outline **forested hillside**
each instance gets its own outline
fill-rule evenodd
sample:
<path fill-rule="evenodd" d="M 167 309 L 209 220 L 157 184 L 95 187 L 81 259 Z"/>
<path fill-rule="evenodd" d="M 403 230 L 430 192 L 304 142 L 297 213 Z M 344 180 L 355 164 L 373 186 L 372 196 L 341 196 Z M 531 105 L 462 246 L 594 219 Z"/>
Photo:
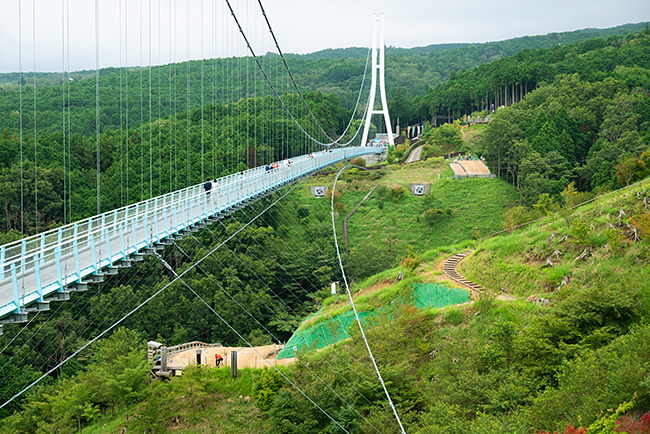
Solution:
<path fill-rule="evenodd" d="M 572 183 L 580 191 L 601 192 L 627 185 L 647 175 L 650 161 L 650 53 L 650 31 L 646 30 L 612 42 L 596 39 L 569 46 L 526 51 L 451 77 L 449 81 L 434 88 L 422 99 L 406 100 L 400 90 L 392 102 L 394 109 L 401 109 L 403 118 L 435 113 L 438 107 L 448 107 L 456 115 L 473 113 L 473 118 L 490 116 L 490 122 L 485 126 L 474 152 L 484 156 L 493 173 L 515 186 L 519 191 L 521 204 L 530 207 L 540 201 L 540 195 L 546 195 L 544 200 L 558 201 L 562 190 Z M 424 135 L 425 142 L 448 152 L 453 151 L 437 144 L 435 130 L 427 129 Z M 526 220 L 525 212 L 521 210 L 514 220 Z M 539 203 L 545 209 L 556 205 Z"/>
<path fill-rule="evenodd" d="M 229 58 L 200 61 L 183 62 L 149 68 L 145 67 L 105 68 L 100 73 L 100 127 L 102 131 L 122 124 L 135 125 L 151 118 L 165 117 L 199 107 L 203 104 L 227 104 L 246 97 L 270 95 L 266 82 L 250 58 Z M 402 89 L 406 98 L 423 97 L 430 88 L 446 81 L 448 77 L 526 50 L 535 50 L 555 46 L 559 48 L 593 38 L 601 38 L 609 44 L 620 44 L 627 35 L 641 31 L 644 23 L 625 25 L 609 29 L 589 29 L 480 44 L 450 44 L 404 49 L 388 47 L 386 62 L 386 82 L 388 98 L 392 99 L 398 89 Z M 70 72 L 65 78 L 59 73 L 37 73 L 37 134 L 61 130 L 63 106 L 68 108 L 72 117 L 71 131 L 87 136 L 93 134 L 95 127 L 95 71 Z M 346 110 L 354 108 L 365 67 L 368 50 L 364 48 L 348 48 L 301 55 L 288 55 L 288 62 L 294 76 L 304 92 L 319 92 L 336 95 Z M 0 125 L 12 132 L 19 128 L 18 73 L 0 74 Z M 424 120 L 434 114 L 446 115 L 449 109 L 456 115 L 468 104 L 441 100 L 439 106 L 428 105 L 415 117 L 399 113 L 393 118 L 401 117 L 403 124 Z M 285 77 L 279 73 L 283 68 L 280 57 L 269 53 L 260 60 L 279 93 L 292 92 Z M 33 97 L 23 100 L 23 127 L 29 130 L 33 129 Z M 23 73 L 23 92 L 32 96 L 34 80 L 33 74 Z M 342 127 L 332 115 L 334 133 L 342 133 Z M 475 90 L 476 105 L 485 93 Z M 495 82 L 490 91 L 504 85 L 504 80 Z M 539 76 L 530 78 L 530 83 L 535 83 Z M 149 108 L 149 96 L 152 100 L 151 114 Z"/>
<path fill-rule="evenodd" d="M 410 99 L 408 91 L 396 89 L 392 110 L 409 110 L 402 119 L 424 120 L 446 112 L 487 116 L 493 102 L 498 108 L 475 145 L 502 180 L 446 180 L 442 158 L 415 164 L 433 185 L 430 196 L 405 199 L 406 189 L 380 187 L 358 215 L 374 227 L 372 235 L 353 233 L 347 267 L 357 281 L 406 257 L 411 260 L 360 283 L 352 291 L 364 291 L 377 284 L 390 289 L 372 300 L 387 309 L 365 323 L 374 354 L 409 433 L 470 432 L 531 434 L 539 429 L 576 431 L 572 427 L 612 425 L 627 412 L 629 426 L 650 410 L 648 244 L 650 227 L 647 183 L 576 210 L 571 207 L 599 192 L 628 184 L 648 175 L 650 126 L 650 31 L 522 52 L 470 70 L 451 73 L 450 80 Z M 262 344 L 287 339 L 306 315 L 329 302 L 329 282 L 342 280 L 333 248 L 328 201 L 309 198 L 298 189 L 279 209 L 272 209 L 245 228 L 275 197 L 268 197 L 183 240 L 154 255 L 48 312 L 31 317 L 32 323 L 19 334 L 21 325 L 7 325 L 0 339 L 0 400 L 6 400 L 49 369 L 55 371 L 39 386 L 3 410 L 0 432 L 158 432 L 226 431 L 303 433 L 340 432 L 332 420 L 354 433 L 397 431 L 364 349 L 358 351 L 359 329 L 352 330 L 353 339 L 318 353 L 299 353 L 301 361 L 283 371 L 286 379 L 271 371 L 246 371 L 235 382 L 221 370 L 193 368 L 168 382 L 150 381 L 143 347 L 151 338 L 169 345 L 194 340 Z M 245 99 L 244 82 L 231 76 L 231 97 L 187 111 L 177 107 L 159 115 L 142 111 L 137 83 L 120 115 L 120 75 L 116 70 L 105 75 L 109 96 L 100 137 L 102 204 L 104 210 L 244 168 L 252 148 L 261 163 L 312 149 L 268 94 Z M 26 190 L 27 233 L 63 224 L 63 209 L 69 221 L 94 213 L 96 192 L 94 109 L 94 80 L 75 79 L 69 90 L 79 108 L 66 153 L 67 176 L 63 177 L 63 134 L 57 131 L 63 87 L 36 88 L 58 102 L 36 116 L 37 147 L 26 115 L 22 168 L 15 122 L 0 137 L 0 180 L 5 238 L 18 237 L 21 183 Z M 439 261 L 471 246 L 477 249 L 462 271 L 488 289 L 470 305 L 419 312 L 410 298 L 414 283 L 428 282 L 440 275 Z M 343 176 L 334 201 L 339 218 L 359 202 L 375 175 L 355 171 Z M 330 130 L 340 133 L 348 112 L 335 94 L 310 93 L 306 96 L 318 119 Z M 171 281 L 174 275 L 165 264 L 180 273 L 203 261 L 167 289 L 123 323 L 124 327 L 58 368 L 58 364 Z M 505 214 L 504 224 L 510 231 L 533 214 L 550 216 L 531 229 L 481 241 L 500 224 L 498 216 L 518 199 L 522 205 Z M 329 419 L 285 380 L 303 389 L 333 417 Z M 179 92 L 199 102 L 200 80 Z M 38 164 L 38 227 L 35 220 L 34 157 Z M 282 98 L 289 107 L 301 106 L 296 95 L 287 92 Z M 217 318 L 210 308 L 225 314 L 240 336 Z M 550 307 L 524 301 L 532 295 L 549 299 Z M 522 298 L 504 303 L 495 298 L 504 291 Z M 133 69 L 129 83 L 149 76 Z M 398 168 L 386 168 L 381 174 L 400 177 Z M 411 242 L 418 224 L 425 238 Z M 217 254 L 206 255 L 234 234 Z M 427 130 L 424 142 L 442 137 Z M 130 126 L 110 127 L 128 117 Z M 183 83 L 201 64 L 193 63 Z M 229 59 L 225 69 L 243 60 Z"/>
<path fill-rule="evenodd" d="M 119 129 L 108 129 L 100 135 L 100 153 L 101 210 L 109 210 L 217 177 L 247 169 L 247 165 L 258 165 L 309 152 L 314 149 L 274 97 L 245 99 L 230 105 L 209 105 L 173 116 Z M 0 136 L 0 154 L 4 156 L 0 162 L 0 200 L 3 205 L 2 231 L 20 230 L 21 187 L 24 194 L 25 232 L 30 233 L 46 229 L 53 224 L 62 224 L 66 212 L 68 222 L 95 215 L 97 207 L 97 153 L 95 136 L 77 133 L 67 136 L 65 149 L 63 132 L 40 133 L 35 143 L 33 134 L 25 132 L 21 148 L 19 135 L 5 130 Z M 340 105 L 336 96 L 310 93 L 306 97 L 323 127 L 330 128 L 333 122 L 340 123 L 347 122 L 348 114 Z M 282 99 L 287 106 L 300 107 L 301 102 L 296 94 L 285 94 Z M 301 116 L 295 116 L 303 125 L 310 125 L 310 116 L 304 109 Z M 38 228 L 36 228 L 36 187 L 40 204 L 38 211 Z M 35 182 L 34 159 L 38 162 L 38 187 Z M 347 138 L 356 131 L 356 124 L 349 131 Z M 318 135 L 315 127 L 311 133 Z M 64 155 L 66 159 L 64 177 Z"/>

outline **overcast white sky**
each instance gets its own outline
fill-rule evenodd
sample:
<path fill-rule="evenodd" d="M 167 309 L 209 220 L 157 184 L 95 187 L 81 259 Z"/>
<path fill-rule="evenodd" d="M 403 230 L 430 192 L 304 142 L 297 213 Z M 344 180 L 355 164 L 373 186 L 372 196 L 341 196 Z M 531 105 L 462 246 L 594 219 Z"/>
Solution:
<path fill-rule="evenodd" d="M 440 1 L 410 0 L 263 0 L 263 4 L 283 51 L 287 53 L 307 53 L 329 48 L 369 45 L 372 13 L 384 13 L 386 44 L 399 47 L 413 47 L 440 43 L 497 41 L 527 35 L 535 35 L 589 28 L 606 28 L 628 23 L 650 21 L 650 0 L 553 0 L 539 1 L 493 0 Z M 246 47 L 238 35 L 224 0 L 97 0 L 99 4 L 99 67 L 126 65 L 130 66 L 166 63 L 204 57 L 244 54 Z M 22 71 L 43 71 L 61 71 L 64 67 L 70 70 L 95 69 L 95 3 L 91 0 L 0 0 L 3 22 L 0 28 L 0 72 L 17 72 L 22 61 Z M 262 31 L 263 22 L 256 0 L 230 0 L 256 52 L 262 53 L 270 49 L 271 41 Z M 19 4 L 22 27 L 19 32 Z M 34 16 L 32 5 L 33 1 L 37 8 Z"/>

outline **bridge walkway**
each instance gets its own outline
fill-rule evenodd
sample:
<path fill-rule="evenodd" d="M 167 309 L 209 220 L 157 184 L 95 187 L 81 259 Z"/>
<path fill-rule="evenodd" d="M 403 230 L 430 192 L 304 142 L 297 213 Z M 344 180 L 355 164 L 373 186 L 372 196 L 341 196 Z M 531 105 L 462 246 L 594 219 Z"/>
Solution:
<path fill-rule="evenodd" d="M 337 163 L 360 156 L 379 152 L 380 148 L 356 147 L 324 151 L 292 158 L 290 164 L 281 162 L 279 168 L 268 171 L 262 166 L 218 179 L 217 188 L 206 195 L 202 183 L 35 235 L 0 247 L 0 335 L 3 323 L 27 321 L 29 311 L 48 310 L 50 301 L 64 301 L 70 298 L 70 291 L 86 291 L 88 283 L 101 282 L 105 275 L 118 274 L 119 268 L 131 266 L 134 261 L 143 260 L 143 256 L 172 243 L 173 239 L 180 239 L 190 231 L 196 231 L 295 180 Z"/>

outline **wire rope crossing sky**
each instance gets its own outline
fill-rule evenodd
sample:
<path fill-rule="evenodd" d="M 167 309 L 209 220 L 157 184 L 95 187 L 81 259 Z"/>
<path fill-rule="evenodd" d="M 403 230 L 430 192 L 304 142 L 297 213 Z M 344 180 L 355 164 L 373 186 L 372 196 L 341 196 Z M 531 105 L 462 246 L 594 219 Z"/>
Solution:
<path fill-rule="evenodd" d="M 134 327 L 154 340 L 162 332 L 167 340 L 199 340 L 215 336 L 252 347 L 258 333 L 274 342 L 287 341 L 305 317 L 315 312 L 331 282 L 345 280 L 345 271 L 336 267 L 337 243 L 327 222 L 333 217 L 325 199 L 295 209 L 310 177 L 355 158 L 382 153 L 383 149 L 360 146 L 360 121 L 365 118 L 370 51 L 352 111 L 343 110 L 336 128 L 328 125 L 327 95 L 305 91 L 295 80 L 268 12 L 260 0 L 167 0 L 61 1 L 19 0 L 6 9 L 9 16 L 17 16 L 16 39 L 6 54 L 16 57 L 16 77 L 6 90 L 14 118 L 5 125 L 21 145 L 10 163 L 20 170 L 9 226 L 15 239 L 0 247 L 0 332 L 0 409 L 18 410 L 26 394 L 47 379 L 58 379 L 74 359 L 87 364 L 88 351 L 121 326 Z M 361 335 L 352 335 L 346 345 L 331 347 L 335 361 L 318 352 L 308 355 L 327 367 L 327 375 L 304 360 L 300 349 L 294 364 L 370 432 L 404 430 L 360 320 Z M 151 316 L 154 305 L 164 310 L 200 309 L 207 324 L 218 322 L 219 328 L 201 327 L 190 321 L 187 325 L 194 335 L 184 335 L 177 330 L 153 330 L 143 318 Z M 270 363 L 270 367 L 329 424 L 343 432 L 352 431 L 332 405 L 289 374 Z M 83 67 L 87 50 L 93 53 L 94 68 Z M 54 53 L 42 48 L 54 40 L 59 45 Z"/>

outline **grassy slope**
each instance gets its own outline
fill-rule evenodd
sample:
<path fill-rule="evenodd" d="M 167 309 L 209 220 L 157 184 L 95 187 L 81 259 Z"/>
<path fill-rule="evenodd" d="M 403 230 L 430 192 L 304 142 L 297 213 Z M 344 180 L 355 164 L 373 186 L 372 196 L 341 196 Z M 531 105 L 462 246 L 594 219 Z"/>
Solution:
<path fill-rule="evenodd" d="M 494 290 L 505 288 L 510 292 L 523 296 L 534 294 L 552 293 L 559 288 L 561 293 L 592 285 L 619 285 L 634 286 L 650 292 L 650 268 L 639 266 L 649 259 L 647 245 L 631 240 L 630 217 L 647 212 L 643 203 L 643 196 L 637 197 L 637 193 L 650 187 L 649 179 L 622 193 L 615 193 L 601 198 L 570 213 L 568 219 L 560 215 L 548 218 L 524 230 L 484 241 L 479 250 L 462 266 L 467 276 Z M 556 250 L 560 254 L 553 257 L 554 266 L 541 268 Z M 589 254 L 583 259 L 576 259 L 586 248 Z M 613 237 L 615 233 L 622 237 L 618 242 Z M 621 219 L 617 219 L 621 209 L 625 212 Z M 613 232 L 608 222 L 618 229 Z M 563 277 L 568 284 L 562 285 Z"/>
<path fill-rule="evenodd" d="M 401 247 L 409 243 L 416 250 L 423 251 L 472 239 L 477 228 L 484 235 L 501 229 L 501 215 L 510 207 L 515 205 L 517 194 L 511 185 L 492 179 L 471 179 L 460 181 L 449 179 L 451 171 L 445 163 L 440 164 L 430 160 L 401 166 L 389 166 L 383 171 L 386 177 L 378 180 L 360 179 L 356 175 L 340 177 L 338 185 L 344 209 L 336 214 L 337 234 L 342 245 L 342 228 L 343 220 L 365 196 L 375 183 L 379 183 L 391 188 L 406 184 L 403 188 L 408 189 L 408 183 L 431 183 L 430 191 L 438 200 L 437 207 L 454 209 L 451 217 L 441 219 L 430 227 L 423 219 L 422 197 L 413 196 L 409 191 L 399 200 L 382 199 L 374 193 L 348 222 L 350 249 L 381 242 L 392 237 Z M 331 182 L 332 176 L 313 179 L 312 183 L 325 185 Z M 308 194 L 307 186 L 303 194 Z M 378 208 L 383 201 L 383 209 Z"/>
<path fill-rule="evenodd" d="M 643 207 L 650 181 L 577 209 L 569 215 L 571 229 L 561 217 L 550 218 L 513 234 L 428 250 L 417 272 L 396 285 L 389 285 L 402 267 L 385 271 L 355 285 L 356 301 L 361 309 L 387 306 L 386 314 L 375 318 L 366 333 L 409 433 L 443 432 L 531 433 L 538 428 L 563 430 L 566 423 L 587 426 L 607 410 L 637 394 L 638 411 L 648 411 L 650 389 L 642 384 L 650 377 L 648 364 L 650 303 L 650 255 L 647 241 L 633 242 L 626 227 L 631 215 L 649 211 Z M 173 432 L 207 432 L 212 429 L 246 429 L 250 432 L 267 432 L 269 422 L 250 402 L 238 398 L 250 394 L 253 373 L 244 373 L 243 384 L 229 381 L 224 371 L 208 375 L 195 422 L 186 396 L 180 394 L 161 404 L 165 419 L 161 424 Z M 442 259 L 466 247 L 469 243 L 479 250 L 464 262 L 466 275 L 491 289 L 503 287 L 520 296 L 536 294 L 552 299 L 550 308 L 524 301 L 500 302 L 490 297 L 478 298 L 473 305 L 419 312 L 408 303 L 390 303 L 397 298 L 406 296 L 413 282 L 435 281 L 440 277 L 434 266 Z M 619 336 L 580 331 L 587 340 L 576 351 L 575 344 L 558 344 L 542 333 L 564 335 L 572 321 L 601 322 L 609 327 L 618 323 L 612 312 L 602 315 L 597 305 L 608 301 L 599 297 L 600 291 L 633 300 L 636 325 Z M 303 355 L 313 370 L 324 375 L 333 368 L 322 364 L 324 358 L 343 372 L 350 372 L 350 364 L 361 371 L 371 362 L 358 347 L 356 355 L 345 362 L 325 348 L 319 356 Z M 287 374 L 302 388 L 310 391 L 321 386 L 311 383 L 301 366 L 292 366 Z M 542 377 L 530 363 L 540 363 L 554 350 L 565 358 L 546 366 L 552 373 Z M 321 199 L 310 198 L 305 190 L 298 196 L 296 206 L 307 206 L 322 213 L 326 208 Z M 348 309 L 332 297 L 323 302 L 322 319 Z M 114 432 L 125 415 L 98 421 L 98 432 Z M 553 269 L 540 267 L 556 248 L 562 252 Z M 607 214 L 623 236 L 606 238 Z M 591 244 L 591 254 L 584 260 L 574 260 L 586 247 L 579 242 Z M 466 197 L 467 180 L 455 184 L 458 197 Z M 553 331 L 548 325 L 553 318 L 561 320 L 564 328 Z M 554 294 L 555 289 L 565 274 L 571 281 Z M 136 416 L 144 414 L 151 401 L 135 408 Z M 376 410 L 363 410 L 369 419 L 380 420 Z M 347 341 L 333 347 L 345 356 Z M 613 219 L 622 208 L 626 214 L 619 223 Z M 351 186 L 347 196 L 364 196 Z M 536 346 L 538 342 L 547 342 L 551 349 Z M 596 296 L 592 307 L 583 303 Z M 170 422 L 177 415 L 180 422 Z M 95 432 L 92 426 L 84 432 Z"/>
<path fill-rule="evenodd" d="M 375 358 L 381 360 L 386 380 L 393 383 L 393 399 L 401 403 L 409 432 L 505 432 L 530 433 L 537 429 L 563 430 L 566 425 L 587 426 L 636 394 L 636 413 L 648 412 L 650 397 L 647 381 L 650 376 L 650 337 L 647 323 L 650 317 L 650 253 L 647 241 L 634 241 L 628 226 L 630 216 L 648 212 L 646 189 L 650 186 L 650 180 L 627 190 L 600 199 L 569 213 L 570 228 L 561 217 L 550 218 L 514 234 L 505 234 L 479 242 L 477 253 L 464 262 L 465 275 L 493 290 L 503 287 L 522 297 L 534 294 L 551 299 L 551 307 L 539 306 L 521 299 L 513 302 L 500 302 L 491 297 L 479 297 L 473 306 L 414 312 L 408 304 L 390 303 L 399 295 L 403 296 L 414 282 L 431 279 L 426 273 L 435 262 L 462 247 L 431 250 L 423 256 L 428 260 L 415 275 L 399 285 L 388 285 L 401 268 L 385 271 L 356 286 L 358 304 L 374 306 L 383 305 L 392 311 L 366 331 L 372 344 Z M 329 298 L 321 315 L 327 317 L 346 310 Z M 552 268 L 541 267 L 556 249 L 562 252 Z M 608 215 L 620 237 L 606 235 Z M 370 361 L 366 355 L 350 363 L 360 366 Z M 591 253 L 584 259 L 574 260 L 586 248 Z M 342 342 L 333 347 L 343 353 L 348 343 Z M 614 220 L 622 208 L 626 214 L 620 222 Z M 374 286 L 381 288 L 369 295 L 364 291 Z M 555 290 L 566 275 L 570 282 Z M 325 349 L 324 357 L 334 359 Z M 309 363 L 319 363 L 312 356 Z"/>

